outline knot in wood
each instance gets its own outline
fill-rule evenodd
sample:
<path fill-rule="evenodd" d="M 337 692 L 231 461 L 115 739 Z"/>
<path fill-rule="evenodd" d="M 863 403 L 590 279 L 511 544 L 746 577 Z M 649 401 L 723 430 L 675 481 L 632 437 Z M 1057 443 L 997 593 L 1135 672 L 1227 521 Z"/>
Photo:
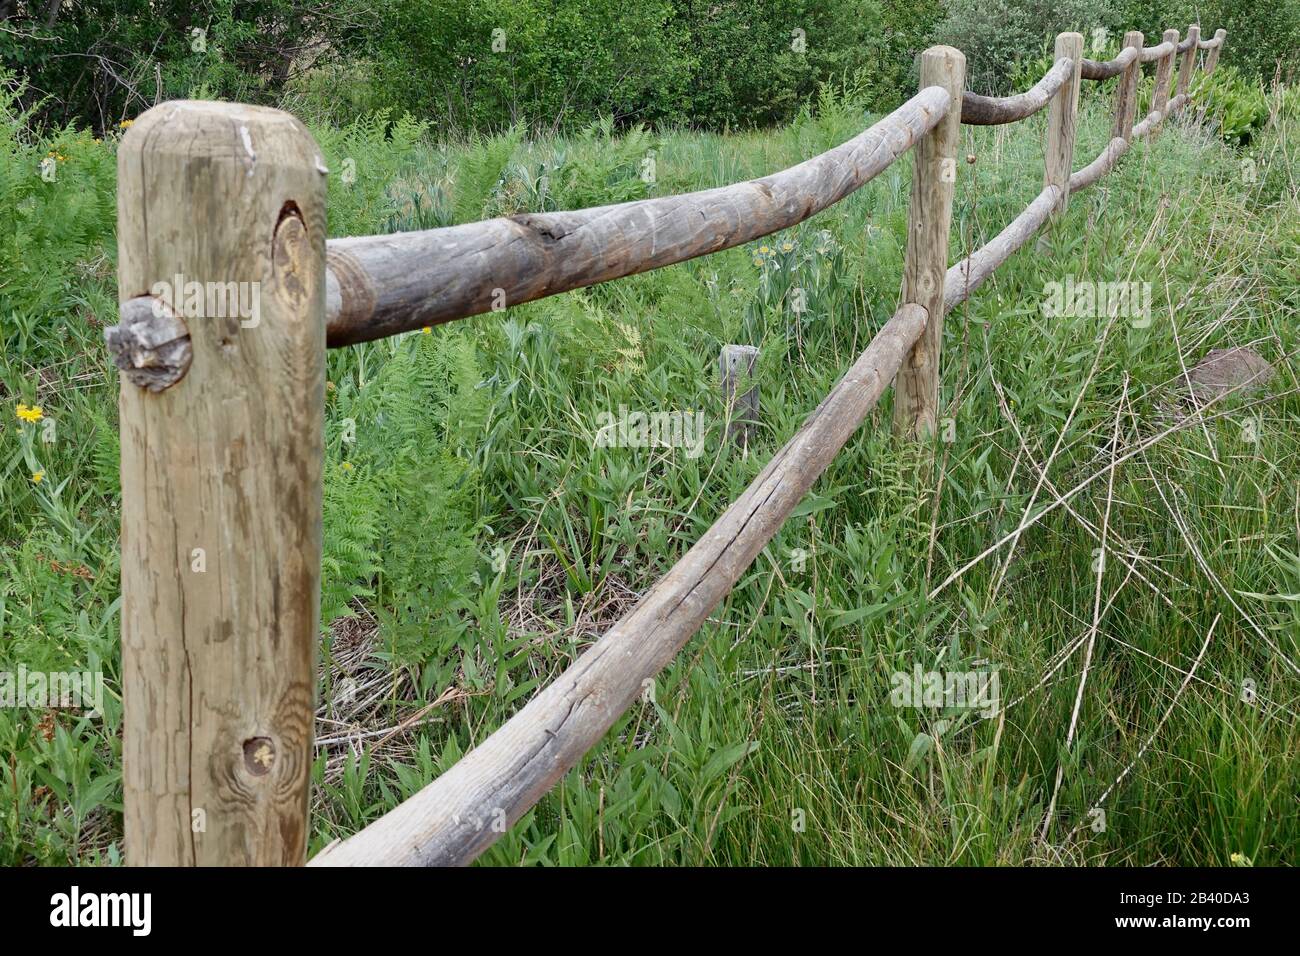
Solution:
<path fill-rule="evenodd" d="M 105 328 L 105 340 L 114 363 L 133 384 L 156 393 L 172 386 L 185 375 L 192 361 L 192 345 L 186 324 L 162 299 L 148 295 L 131 298 L 119 304 L 119 324 Z"/>

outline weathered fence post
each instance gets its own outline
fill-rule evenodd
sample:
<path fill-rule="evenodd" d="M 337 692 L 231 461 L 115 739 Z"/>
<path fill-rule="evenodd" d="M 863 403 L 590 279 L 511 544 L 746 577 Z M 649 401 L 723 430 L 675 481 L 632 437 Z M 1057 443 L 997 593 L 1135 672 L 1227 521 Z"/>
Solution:
<path fill-rule="evenodd" d="M 1116 91 L 1115 110 L 1112 137 L 1121 137 L 1127 140 L 1131 140 L 1136 111 L 1138 86 L 1141 75 L 1141 52 L 1144 42 L 1144 34 L 1140 31 L 1129 31 L 1124 35 L 1123 50 L 1132 47 L 1137 48 L 1138 54 L 1120 76 Z"/>
<path fill-rule="evenodd" d="M 1177 57 L 1177 47 L 1180 37 L 1179 30 L 1165 30 L 1162 36 L 1162 43 L 1171 43 L 1174 48 L 1169 54 L 1158 61 L 1155 73 L 1152 106 L 1152 111 L 1161 114 L 1162 118 L 1151 132 L 1150 138 L 1154 140 L 1158 137 L 1163 126 L 1163 114 L 1169 99 L 1170 82 L 1174 63 Z"/>
<path fill-rule="evenodd" d="M 916 342 L 895 379 L 894 426 L 898 434 L 919 439 L 934 434 L 938 403 L 938 388 L 944 312 L 944 284 L 948 264 L 949 232 L 957 168 L 956 158 L 965 75 L 965 54 L 948 46 L 934 46 L 920 55 L 920 89 L 938 85 L 950 93 L 949 113 L 916 145 L 909 208 L 908 234 L 902 281 L 902 301 L 925 307 L 928 316 L 926 328 Z"/>
<path fill-rule="evenodd" d="M 121 536 L 125 850 L 128 863 L 139 865 L 299 865 L 305 861 L 319 613 L 323 436 L 325 171 L 312 136 L 295 118 L 277 110 L 213 102 L 166 102 L 138 117 L 119 149 L 118 208 L 119 286 L 123 322 L 106 336 L 122 373 L 120 392 L 122 515 Z"/>
<path fill-rule="evenodd" d="M 1209 52 L 1204 62 L 1203 70 L 1206 75 L 1212 74 L 1217 67 L 1217 63 L 1223 46 L 1226 41 L 1226 29 L 1220 28 L 1215 33 L 1214 38 L 1216 45 Z"/>
<path fill-rule="evenodd" d="M 727 344 L 722 347 L 720 355 L 720 373 L 727 423 L 725 438 L 736 441 L 747 447 L 752 437 L 759 418 L 759 389 L 753 378 L 760 350 L 753 346 Z M 748 388 L 737 396 L 738 389 L 748 384 Z"/>
<path fill-rule="evenodd" d="M 1050 104 L 1045 159 L 1044 185 L 1056 185 L 1062 192 L 1052 215 L 1053 220 L 1059 219 L 1068 207 L 1069 179 L 1073 169 L 1073 160 L 1084 41 L 1081 33 L 1063 32 L 1056 37 L 1054 54 L 1056 61 L 1068 56 L 1075 64 L 1072 72 Z"/>
<path fill-rule="evenodd" d="M 1194 24 L 1189 26 L 1187 39 L 1190 43 L 1188 50 L 1184 53 L 1180 68 L 1176 89 L 1176 96 L 1185 96 L 1189 94 L 1190 85 L 1198 54 L 1198 44 L 1200 36 L 1200 30 L 1199 25 Z"/>

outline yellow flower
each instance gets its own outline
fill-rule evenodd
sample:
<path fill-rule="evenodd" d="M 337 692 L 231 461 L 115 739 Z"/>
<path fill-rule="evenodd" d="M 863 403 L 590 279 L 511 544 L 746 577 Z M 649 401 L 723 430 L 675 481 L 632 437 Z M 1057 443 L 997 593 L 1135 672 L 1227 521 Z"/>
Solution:
<path fill-rule="evenodd" d="M 332 392 L 336 390 L 336 386 L 334 382 L 327 381 L 325 387 L 327 392 Z"/>
<path fill-rule="evenodd" d="M 431 334 L 431 326 L 426 326 L 422 328 L 422 333 L 426 335 Z"/>
<path fill-rule="evenodd" d="M 762 245 L 759 249 L 760 253 L 765 255 L 771 251 L 767 245 Z"/>
<path fill-rule="evenodd" d="M 346 461 L 341 464 L 341 468 L 345 471 L 349 472 L 353 470 L 353 466 L 351 462 Z"/>
<path fill-rule="evenodd" d="M 41 406 L 33 406 L 29 407 L 21 403 L 17 405 L 16 414 L 19 419 L 31 423 L 39 421 L 43 416 L 43 412 Z"/>
<path fill-rule="evenodd" d="M 38 484 L 44 479 L 45 473 L 42 469 L 32 473 L 31 478 L 32 482 Z"/>
<path fill-rule="evenodd" d="M 781 246 L 781 250 L 788 253 L 794 249 L 794 244 L 788 240 L 783 242 Z"/>
<path fill-rule="evenodd" d="M 133 124 L 135 120 L 129 119 L 120 122 L 119 127 L 123 129 L 130 128 Z"/>

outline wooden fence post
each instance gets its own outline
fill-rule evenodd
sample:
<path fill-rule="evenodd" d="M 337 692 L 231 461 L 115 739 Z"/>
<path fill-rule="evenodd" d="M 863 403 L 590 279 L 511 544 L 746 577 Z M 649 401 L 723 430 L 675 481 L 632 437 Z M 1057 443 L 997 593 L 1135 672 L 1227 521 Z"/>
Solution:
<path fill-rule="evenodd" d="M 1179 30 L 1165 30 L 1162 36 L 1162 43 L 1170 43 L 1175 47 L 1172 52 L 1158 61 L 1155 73 L 1152 111 L 1163 114 L 1169 99 L 1169 92 L 1174 63 L 1177 57 L 1177 47 L 1180 37 Z M 1151 132 L 1150 138 L 1154 140 L 1158 137 L 1163 126 L 1163 117 Z"/>
<path fill-rule="evenodd" d="M 956 152 L 960 134 L 960 118 L 965 76 L 965 56 L 960 51 L 948 46 L 933 46 L 920 55 L 920 89 L 938 85 L 950 93 L 949 113 L 916 144 L 909 208 L 908 234 L 902 282 L 902 303 L 920 305 L 927 311 L 927 325 L 895 378 L 894 427 L 898 434 L 918 439 L 934 434 L 938 403 L 938 387 L 944 312 L 944 286 L 948 263 L 949 231 L 957 168 Z"/>
<path fill-rule="evenodd" d="M 1127 140 L 1131 140 L 1136 111 L 1138 87 L 1141 76 L 1141 59 L 1140 55 L 1144 42 L 1144 34 L 1140 31 L 1129 31 L 1124 35 L 1123 48 L 1135 47 L 1139 53 L 1120 76 L 1116 92 L 1115 109 L 1112 137 L 1121 137 Z"/>
<path fill-rule="evenodd" d="M 747 447 L 752 437 L 759 418 L 759 389 L 753 378 L 760 350 L 753 346 L 727 344 L 722 347 L 720 355 L 720 375 L 725 408 L 728 419 L 725 438 L 738 442 Z M 742 393 L 737 395 L 738 390 L 746 384 L 750 386 Z"/>
<path fill-rule="evenodd" d="M 325 170 L 313 138 L 295 118 L 277 110 L 221 102 L 163 102 L 138 118 L 119 148 L 118 209 L 120 323 L 106 335 L 122 374 L 120 389 L 122 516 L 121 538 L 125 852 L 128 863 L 138 865 L 299 865 L 305 862 L 319 620 L 324 392 Z"/>
<path fill-rule="evenodd" d="M 1189 49 L 1184 53 L 1180 68 L 1175 95 L 1182 96 L 1188 95 L 1198 53 L 1198 44 L 1200 36 L 1200 30 L 1199 25 L 1194 24 L 1189 27 L 1188 33 Z"/>
<path fill-rule="evenodd" d="M 1217 64 L 1223 45 L 1226 41 L 1226 29 L 1220 28 L 1215 33 L 1214 39 L 1218 44 L 1210 50 L 1204 62 L 1203 70 L 1206 75 L 1212 74 L 1217 67 Z"/>
<path fill-rule="evenodd" d="M 1068 56 L 1075 64 L 1069 77 L 1061 87 L 1049 106 L 1047 141 L 1045 149 L 1045 185 L 1056 185 L 1062 193 L 1052 215 L 1054 221 L 1060 218 L 1068 207 L 1069 181 L 1072 170 L 1084 43 L 1083 35 L 1075 32 L 1062 32 L 1056 37 L 1054 54 L 1056 61 Z"/>

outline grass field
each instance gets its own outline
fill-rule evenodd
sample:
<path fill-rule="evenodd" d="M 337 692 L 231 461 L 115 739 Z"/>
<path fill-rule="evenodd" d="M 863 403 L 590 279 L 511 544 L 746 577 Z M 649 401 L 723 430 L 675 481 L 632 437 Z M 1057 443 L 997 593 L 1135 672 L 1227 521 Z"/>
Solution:
<path fill-rule="evenodd" d="M 1006 264 L 945 326 L 941 436 L 924 449 L 892 441 L 888 395 L 708 624 L 594 752 L 481 859 L 486 864 L 1286 864 L 1300 859 L 1300 407 L 1295 358 L 1300 290 L 1300 124 L 1293 110 L 1241 152 L 1188 119 L 1132 149 L 1114 174 L 1072 200 L 1065 220 Z M 361 828 L 448 767 L 596 640 L 693 543 L 820 400 L 897 306 L 910 177 L 906 158 L 846 201 L 785 234 L 668 269 L 328 355 L 322 666 L 311 851 Z M 0 669 L 103 671 L 103 714 L 0 708 L 0 863 L 119 863 L 121 726 L 118 638 L 116 379 L 101 341 L 115 317 L 113 144 L 72 132 L 30 139 L 11 115 L 3 129 L 0 382 Z M 829 95 L 787 129 L 730 135 L 609 131 L 533 141 L 518 133 L 445 145 L 410 121 L 316 130 L 330 168 L 331 235 L 369 234 L 713 187 L 780 169 L 850 138 L 867 122 L 851 101 Z M 965 128 L 953 226 L 953 261 L 997 233 L 1041 189 L 1044 113 L 1015 127 Z M 1213 347 L 1250 346 L 1278 367 L 1265 393 L 1219 402 L 1180 430 L 1179 375 Z M 762 427 L 747 453 L 723 443 L 716 361 L 722 343 L 759 345 Z M 697 411 L 708 425 L 701 455 L 684 448 L 598 447 L 599 415 Z M 896 673 L 997 673 L 1001 704 L 990 718 L 969 707 L 895 707 Z M 1045 316 L 1048 284 L 1067 280 L 1150 284 L 1150 318 Z M 1109 138 L 1109 103 L 1102 92 L 1084 101 L 1076 166 L 1094 157 Z M 47 183 L 31 171 L 53 151 L 59 176 Z M 39 420 L 19 419 L 17 405 L 41 407 Z"/>

